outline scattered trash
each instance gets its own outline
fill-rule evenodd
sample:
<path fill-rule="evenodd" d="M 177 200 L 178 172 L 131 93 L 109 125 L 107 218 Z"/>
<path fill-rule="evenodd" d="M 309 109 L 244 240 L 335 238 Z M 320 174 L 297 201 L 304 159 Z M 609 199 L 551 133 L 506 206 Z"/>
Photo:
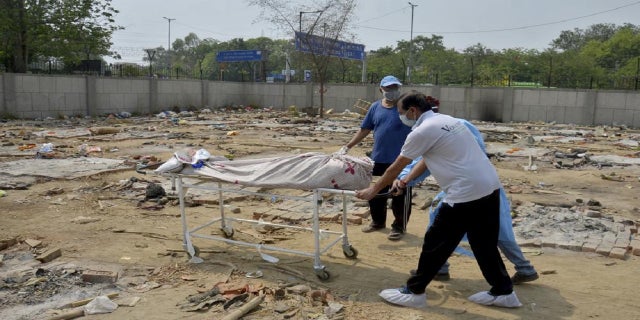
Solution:
<path fill-rule="evenodd" d="M 279 258 L 266 254 L 261 251 L 262 245 L 258 245 L 257 248 L 258 252 L 263 260 L 264 260 L 271 263 L 275 263 L 279 262 Z"/>
<path fill-rule="evenodd" d="M 52 152 L 54 148 L 53 144 L 51 143 L 45 143 L 40 147 L 39 152 L 42 153 Z"/>
<path fill-rule="evenodd" d="M 324 314 L 330 318 L 332 318 L 333 317 L 342 311 L 344 306 L 340 303 L 334 302 L 328 302 L 328 306 L 324 308 Z"/>
<path fill-rule="evenodd" d="M 81 156 L 87 156 L 91 153 L 102 153 L 102 151 L 101 147 L 97 146 L 91 146 L 87 144 L 82 144 L 78 147 L 78 151 Z"/>
<path fill-rule="evenodd" d="M 52 143 L 46 143 L 41 146 L 36 154 L 35 158 L 38 159 L 51 159 L 55 158 L 56 154 L 54 150 L 54 147 Z"/>
<path fill-rule="evenodd" d="M 118 306 L 115 302 L 111 301 L 108 296 L 99 296 L 87 304 L 84 308 L 85 314 L 95 314 L 110 313 L 116 310 Z"/>
<path fill-rule="evenodd" d="M 292 105 L 288 107 L 288 112 L 289 116 L 296 117 L 300 116 L 296 106 L 294 105 Z"/>
<path fill-rule="evenodd" d="M 248 278 L 259 278 L 263 277 L 263 272 L 259 270 L 258 270 L 251 272 L 247 272 L 245 276 Z"/>
<path fill-rule="evenodd" d="M 119 118 L 123 119 L 124 118 L 129 118 L 133 115 L 129 112 L 123 111 L 124 112 L 120 112 L 116 114 L 116 117 Z"/>
<path fill-rule="evenodd" d="M 21 151 L 33 149 L 38 145 L 32 143 L 31 144 L 27 144 L 18 146 L 18 149 Z"/>

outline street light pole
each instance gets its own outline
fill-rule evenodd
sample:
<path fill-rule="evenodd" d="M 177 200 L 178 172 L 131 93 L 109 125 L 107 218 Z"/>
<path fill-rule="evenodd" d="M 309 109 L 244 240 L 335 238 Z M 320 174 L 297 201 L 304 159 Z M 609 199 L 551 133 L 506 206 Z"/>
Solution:
<path fill-rule="evenodd" d="M 409 51 L 409 55 L 407 69 L 407 83 L 411 83 L 411 74 L 412 62 L 413 32 L 414 8 L 418 5 L 413 4 L 410 2 L 407 3 L 411 6 L 411 27 L 410 36 Z"/>
<path fill-rule="evenodd" d="M 171 49 L 170 45 L 171 41 L 170 42 L 171 36 L 171 21 L 176 20 L 175 18 L 162 17 L 168 21 L 168 41 L 167 54 L 168 58 L 169 74 L 168 74 L 170 79 L 171 77 L 171 72 L 172 70 L 170 53 Z"/>

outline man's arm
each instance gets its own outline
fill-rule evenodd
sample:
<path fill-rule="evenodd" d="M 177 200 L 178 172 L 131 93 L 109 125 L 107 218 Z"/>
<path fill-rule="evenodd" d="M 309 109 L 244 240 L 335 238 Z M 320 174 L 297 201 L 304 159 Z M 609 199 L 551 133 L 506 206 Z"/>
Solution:
<path fill-rule="evenodd" d="M 405 183 L 410 183 L 408 182 L 412 181 L 420 176 L 428 169 L 426 164 L 424 160 L 422 159 L 416 163 L 413 167 L 411 171 L 402 179 Z"/>
<path fill-rule="evenodd" d="M 426 165 L 421 156 L 414 160 L 401 171 L 397 178 L 393 183 L 392 189 L 398 189 L 398 194 L 402 194 L 402 189 L 406 189 L 408 187 L 412 187 L 419 183 L 428 177 L 430 174 Z"/>
<path fill-rule="evenodd" d="M 376 183 L 368 188 L 361 190 L 356 190 L 356 197 L 366 200 L 370 200 L 378 194 L 380 190 L 389 185 L 391 185 L 398 175 L 406 165 L 408 165 L 412 160 L 401 155 L 386 169 L 386 170 L 382 177 L 378 179 Z"/>
<path fill-rule="evenodd" d="M 362 141 L 371 131 L 372 130 L 361 128 L 360 129 L 345 146 L 349 149 L 350 149 Z"/>

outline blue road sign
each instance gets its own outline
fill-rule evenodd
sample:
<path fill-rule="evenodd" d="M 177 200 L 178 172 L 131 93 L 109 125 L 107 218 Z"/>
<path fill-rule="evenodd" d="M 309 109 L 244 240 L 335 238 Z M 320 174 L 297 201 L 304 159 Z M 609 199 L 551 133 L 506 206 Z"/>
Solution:
<path fill-rule="evenodd" d="M 232 50 L 230 51 L 221 51 L 217 53 L 216 58 L 216 62 L 233 62 L 254 61 L 263 61 L 262 50 Z"/>
<path fill-rule="evenodd" d="M 295 32 L 295 40 L 296 50 L 321 55 L 325 55 L 337 57 L 345 59 L 360 60 L 364 60 L 365 58 L 364 45 L 340 41 L 313 35 L 307 33 Z"/>

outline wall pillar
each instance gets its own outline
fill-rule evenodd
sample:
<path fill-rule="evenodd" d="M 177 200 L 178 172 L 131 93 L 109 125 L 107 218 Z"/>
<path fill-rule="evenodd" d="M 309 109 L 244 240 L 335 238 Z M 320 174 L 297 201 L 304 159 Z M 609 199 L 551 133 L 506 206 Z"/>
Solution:
<path fill-rule="evenodd" d="M 97 108 L 97 90 L 96 88 L 97 84 L 97 80 L 95 76 L 85 76 L 86 90 L 86 104 L 85 115 L 91 117 L 97 116 L 96 112 Z"/>
<path fill-rule="evenodd" d="M 508 122 L 512 121 L 513 117 L 514 97 L 514 89 L 512 88 L 504 88 L 503 91 L 503 99 L 502 106 L 503 104 L 502 113 L 502 117 L 501 121 L 504 123 L 508 123 Z"/>
<path fill-rule="evenodd" d="M 209 107 L 209 103 L 208 99 L 209 95 L 209 81 L 207 80 L 201 80 L 201 101 L 200 105 L 204 107 Z"/>
<path fill-rule="evenodd" d="M 314 84 L 311 82 L 307 82 L 305 85 L 305 97 L 304 102 L 305 100 L 305 106 L 300 106 L 304 108 L 308 107 L 310 111 L 309 114 L 313 114 L 315 110 L 314 101 Z M 318 96 L 318 100 L 320 99 Z M 319 108 L 319 104 L 317 107 Z"/>
<path fill-rule="evenodd" d="M 150 78 L 149 81 L 149 110 L 146 111 L 150 114 L 153 114 L 161 110 L 158 110 L 158 80 L 155 78 Z"/>
<path fill-rule="evenodd" d="M 15 112 L 13 115 L 19 118 L 22 116 L 17 113 L 16 95 L 16 91 L 15 74 L 11 73 L 4 73 L 2 76 L 3 95 L 3 99 L 1 109 L 4 114 L 11 114 L 12 112 L 11 108 L 13 107 Z"/>
<path fill-rule="evenodd" d="M 583 120 L 584 124 L 589 125 L 596 125 L 596 113 L 597 101 L 598 95 L 596 91 L 590 90 L 586 92 L 585 97 L 583 102 L 584 110 L 585 114 L 583 116 Z"/>

